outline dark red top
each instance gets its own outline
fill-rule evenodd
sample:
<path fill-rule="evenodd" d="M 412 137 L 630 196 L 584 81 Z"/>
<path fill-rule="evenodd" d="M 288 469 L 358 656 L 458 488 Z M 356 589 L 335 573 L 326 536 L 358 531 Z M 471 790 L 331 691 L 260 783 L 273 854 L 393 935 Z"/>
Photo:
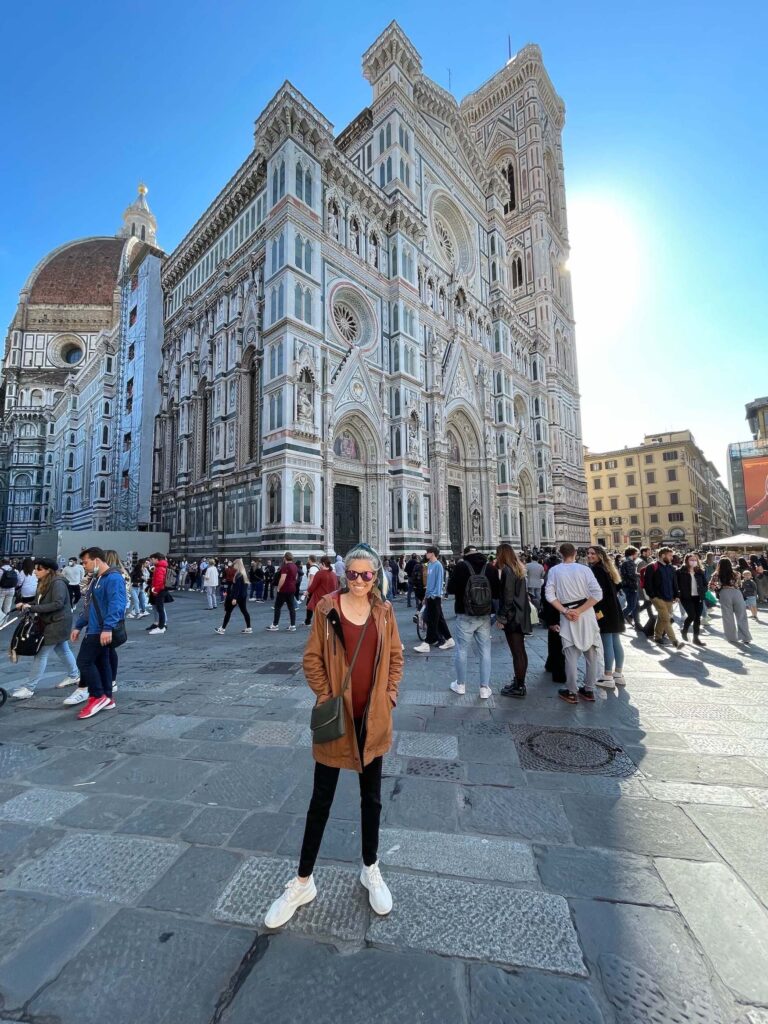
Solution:
<path fill-rule="evenodd" d="M 281 575 L 285 575 L 285 580 L 278 592 L 295 594 L 298 572 L 297 565 L 293 562 L 283 562 L 278 571 L 278 580 Z"/>
<path fill-rule="evenodd" d="M 351 685 L 354 718 L 361 718 L 364 714 L 374 679 L 374 670 L 378 641 L 378 635 L 375 623 L 371 617 L 352 672 Z M 366 626 L 353 624 L 345 617 L 341 608 L 341 602 L 337 598 L 348 663 L 352 659 L 362 631 Z"/>

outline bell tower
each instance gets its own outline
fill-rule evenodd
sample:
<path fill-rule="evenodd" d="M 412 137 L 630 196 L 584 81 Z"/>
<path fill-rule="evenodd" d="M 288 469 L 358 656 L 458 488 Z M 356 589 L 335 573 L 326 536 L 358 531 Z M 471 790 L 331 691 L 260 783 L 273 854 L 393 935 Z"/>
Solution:
<path fill-rule="evenodd" d="M 123 214 L 123 225 L 118 233 L 118 237 L 135 237 L 152 245 L 156 245 L 156 236 L 157 222 L 148 205 L 146 198 L 149 189 L 141 182 L 138 187 L 138 196 L 126 209 Z"/>

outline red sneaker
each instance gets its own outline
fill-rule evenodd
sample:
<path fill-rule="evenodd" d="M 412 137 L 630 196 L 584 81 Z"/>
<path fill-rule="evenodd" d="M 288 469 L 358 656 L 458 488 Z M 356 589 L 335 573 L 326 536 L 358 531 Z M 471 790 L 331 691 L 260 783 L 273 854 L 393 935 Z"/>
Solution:
<path fill-rule="evenodd" d="M 106 698 L 107 702 L 101 710 L 111 710 L 116 708 L 116 704 L 113 698 Z"/>
<path fill-rule="evenodd" d="M 90 697 L 82 710 L 78 715 L 78 719 L 86 719 L 92 717 L 104 708 L 109 699 L 103 696 L 96 698 Z"/>

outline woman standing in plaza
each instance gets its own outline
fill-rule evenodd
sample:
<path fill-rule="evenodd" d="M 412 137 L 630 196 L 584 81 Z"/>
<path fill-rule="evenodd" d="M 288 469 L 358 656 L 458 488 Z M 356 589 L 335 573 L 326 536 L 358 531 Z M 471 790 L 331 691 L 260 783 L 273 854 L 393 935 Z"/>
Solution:
<path fill-rule="evenodd" d="M 316 889 L 312 874 L 335 793 L 340 768 L 358 772 L 361 801 L 362 868 L 359 881 L 368 890 L 371 909 L 382 915 L 390 912 L 393 900 L 377 866 L 383 756 L 390 748 L 392 740 L 392 715 L 402 674 L 403 659 L 397 623 L 391 604 L 387 601 L 382 562 L 378 554 L 366 544 L 358 544 L 344 558 L 346 588 L 325 597 L 317 605 L 303 663 L 307 680 L 320 705 L 334 698 L 342 697 L 344 730 L 340 738 L 312 744 L 315 763 L 314 786 L 307 816 L 297 875 L 287 885 L 284 893 L 273 903 L 265 918 L 266 927 L 275 928 L 287 923 L 299 907 L 315 899 Z"/>
<path fill-rule="evenodd" d="M 239 558 L 234 561 L 233 565 L 234 575 L 230 581 L 224 601 L 225 612 L 224 619 L 221 626 L 216 628 L 215 632 L 223 636 L 229 623 L 233 610 L 237 605 L 245 621 L 245 628 L 241 631 L 246 634 L 252 633 L 250 614 L 247 607 L 247 600 L 249 579 L 243 560 Z"/>
<path fill-rule="evenodd" d="M 526 568 L 518 558 L 510 544 L 502 543 L 496 549 L 496 568 L 500 574 L 499 601 L 496 623 L 504 632 L 512 656 L 513 668 L 513 680 L 501 689 L 500 693 L 505 696 L 523 698 L 526 694 L 526 677 L 528 662 L 525 646 L 525 636 L 532 633 L 530 605 L 528 597 Z"/>
<path fill-rule="evenodd" d="M 688 630 L 693 624 L 693 644 L 701 647 L 706 646 L 699 638 L 703 603 L 703 598 L 707 588 L 706 578 L 697 553 L 691 553 L 685 556 L 683 565 L 678 571 L 678 582 L 680 593 L 680 602 L 686 612 L 686 616 L 681 630 L 683 639 L 688 642 Z"/>
<path fill-rule="evenodd" d="M 723 627 L 726 639 L 731 643 L 742 642 L 749 645 L 752 640 L 747 619 L 746 605 L 741 590 L 741 574 L 734 569 L 729 557 L 721 557 L 710 581 L 710 588 L 718 597 L 722 613 Z"/>
<path fill-rule="evenodd" d="M 621 581 L 621 577 L 614 561 L 600 544 L 588 548 L 587 561 L 603 593 L 603 599 L 595 605 L 595 612 L 598 622 L 604 654 L 604 671 L 597 684 L 605 689 L 612 689 L 616 686 L 626 686 L 623 674 L 624 654 L 620 636 L 625 630 L 623 613 L 618 600 L 617 586 Z"/>

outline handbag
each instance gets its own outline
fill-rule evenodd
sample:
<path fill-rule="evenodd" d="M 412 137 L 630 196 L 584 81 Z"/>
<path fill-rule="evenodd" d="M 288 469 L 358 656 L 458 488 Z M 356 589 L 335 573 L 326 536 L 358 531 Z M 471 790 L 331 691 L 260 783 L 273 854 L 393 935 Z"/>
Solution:
<path fill-rule="evenodd" d="M 16 627 L 12 636 L 10 644 L 10 658 L 14 664 L 19 656 L 35 657 L 44 644 L 44 625 L 39 616 L 33 613 L 28 613 L 21 620 Z"/>
<path fill-rule="evenodd" d="M 704 601 L 708 607 L 712 608 L 716 606 L 718 602 L 716 595 L 712 591 L 708 589 L 704 595 Z"/>
<path fill-rule="evenodd" d="M 122 646 L 127 640 L 127 632 L 124 618 L 112 630 L 112 641 L 110 646 L 114 648 Z M 95 592 L 91 597 L 99 623 L 100 631 L 104 631 L 104 621 Z"/>
<path fill-rule="evenodd" d="M 353 656 L 346 673 L 340 695 L 315 706 L 312 710 L 310 725 L 313 742 L 319 744 L 331 742 L 342 738 L 346 732 L 346 723 L 344 711 L 344 695 L 350 683 L 352 672 L 370 621 L 370 615 L 360 634 Z"/>

